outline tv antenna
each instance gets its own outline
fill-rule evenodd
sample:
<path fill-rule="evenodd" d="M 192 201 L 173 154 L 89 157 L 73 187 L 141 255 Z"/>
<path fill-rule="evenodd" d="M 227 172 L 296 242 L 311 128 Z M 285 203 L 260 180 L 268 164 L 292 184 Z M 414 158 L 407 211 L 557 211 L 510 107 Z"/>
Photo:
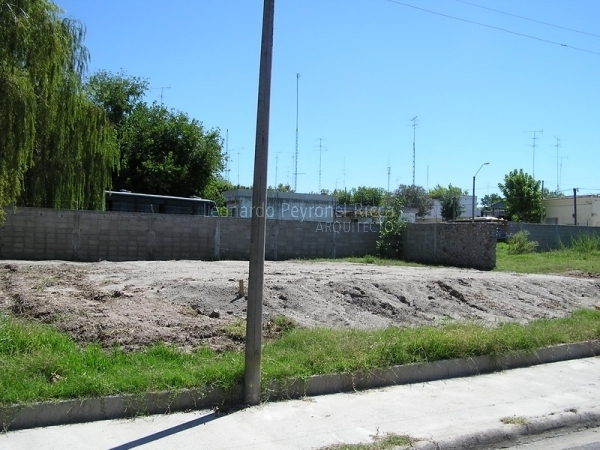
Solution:
<path fill-rule="evenodd" d="M 300 75 L 301 74 L 297 73 L 296 86 L 296 127 L 295 146 L 294 169 L 294 190 L 296 193 L 297 189 L 298 164 L 298 127 L 299 105 L 299 83 Z"/>
<path fill-rule="evenodd" d="M 535 152 L 537 144 L 536 140 L 539 138 L 535 135 L 538 133 L 543 133 L 543 130 L 536 130 L 534 131 L 527 131 L 524 133 L 533 133 L 533 139 L 532 137 L 533 143 L 532 142 L 533 152 L 533 173 L 532 175 L 535 180 Z"/>
<path fill-rule="evenodd" d="M 390 181 L 391 169 L 390 156 L 388 153 L 388 157 L 387 176 L 387 188 L 388 196 L 390 193 Z"/>
<path fill-rule="evenodd" d="M 559 190 L 559 148 L 561 147 L 560 140 L 558 137 L 554 136 L 556 139 L 556 145 L 553 145 L 556 147 L 557 169 L 557 193 Z"/>
<path fill-rule="evenodd" d="M 322 152 L 327 150 L 328 149 L 322 146 L 322 141 L 325 139 L 319 138 L 318 137 L 319 145 L 319 150 L 318 148 L 319 154 L 319 178 L 318 191 L 320 194 L 321 190 L 321 179 L 322 169 Z"/>
<path fill-rule="evenodd" d="M 560 159 L 560 175 L 559 180 L 560 182 L 559 187 L 559 191 L 560 189 L 560 185 L 562 182 L 562 171 L 563 159 L 567 159 L 569 158 L 565 156 L 561 156 Z"/>
<path fill-rule="evenodd" d="M 152 88 L 153 90 L 160 89 L 161 91 L 160 97 L 160 101 L 161 107 L 163 104 L 163 97 L 164 89 L 171 89 L 171 87 L 169 86 L 164 86 L 162 87 L 158 87 Z"/>

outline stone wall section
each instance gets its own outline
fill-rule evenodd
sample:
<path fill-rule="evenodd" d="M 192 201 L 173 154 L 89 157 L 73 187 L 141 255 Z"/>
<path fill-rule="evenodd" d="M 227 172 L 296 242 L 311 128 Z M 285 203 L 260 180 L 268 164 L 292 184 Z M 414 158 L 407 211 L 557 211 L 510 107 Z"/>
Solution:
<path fill-rule="evenodd" d="M 474 268 L 482 270 L 492 270 L 496 263 L 496 244 L 495 225 L 484 223 L 464 223 L 443 223 L 409 224 L 404 234 L 402 245 L 403 259 L 420 263 Z"/>

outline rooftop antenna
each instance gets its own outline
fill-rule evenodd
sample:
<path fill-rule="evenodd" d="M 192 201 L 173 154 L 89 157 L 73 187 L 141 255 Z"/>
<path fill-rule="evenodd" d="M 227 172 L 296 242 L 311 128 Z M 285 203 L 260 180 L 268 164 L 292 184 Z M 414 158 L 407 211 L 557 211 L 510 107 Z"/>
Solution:
<path fill-rule="evenodd" d="M 280 151 L 278 152 L 276 152 L 276 158 L 275 175 L 275 179 L 274 186 L 275 190 L 277 190 L 278 184 L 277 185 L 278 177 L 278 164 L 279 154 L 283 153 Z"/>
<path fill-rule="evenodd" d="M 560 185 L 562 182 L 562 171 L 563 159 L 567 159 L 569 158 L 565 156 L 561 156 L 560 159 L 560 168 L 559 185 L 559 191 L 560 189 Z"/>
<path fill-rule="evenodd" d="M 557 155 L 556 153 L 557 163 L 557 193 L 559 190 L 559 147 L 561 147 L 560 140 L 558 137 L 554 136 L 556 139 L 556 146 L 555 144 Z"/>
<path fill-rule="evenodd" d="M 390 156 L 388 153 L 388 157 L 387 176 L 387 188 L 388 196 L 390 193 L 390 181 L 391 169 L 390 160 Z"/>
<path fill-rule="evenodd" d="M 232 151 L 236 152 L 237 156 L 237 185 L 240 186 L 240 156 L 241 150 L 245 149 L 242 147 L 243 148 L 232 149 Z"/>
<path fill-rule="evenodd" d="M 226 176 L 227 182 L 230 182 L 229 173 L 230 172 L 229 165 L 229 160 L 230 158 L 228 146 L 229 141 L 228 132 L 228 128 L 226 131 L 226 140 L 225 163 L 226 164 L 225 169 Z"/>
<path fill-rule="evenodd" d="M 295 147 L 294 170 L 294 190 L 296 193 L 297 189 L 298 164 L 298 130 L 299 100 L 299 83 L 300 75 L 301 74 L 297 73 L 296 92 L 296 126 Z"/>
<path fill-rule="evenodd" d="M 416 131 L 417 121 L 416 123 L 417 116 L 410 120 L 414 123 L 411 125 L 413 128 L 413 172 L 412 181 L 413 187 L 416 183 L 415 182 L 415 174 L 416 158 L 415 145 Z"/>
<path fill-rule="evenodd" d="M 345 162 L 345 158 L 344 156 L 343 165 L 343 181 L 344 193 L 346 190 L 346 173 Z"/>
<path fill-rule="evenodd" d="M 536 140 L 539 138 L 535 135 L 538 133 L 543 133 L 543 130 L 536 130 L 534 131 L 527 131 L 524 133 L 533 133 L 533 145 L 532 143 L 533 151 L 533 177 L 535 180 L 535 150 L 537 145 Z"/>
<path fill-rule="evenodd" d="M 165 86 L 161 87 L 152 88 L 153 90 L 158 89 L 162 90 L 161 91 L 160 98 L 160 103 L 162 107 L 163 103 L 163 97 L 164 89 L 171 89 L 171 87 L 169 86 Z"/>
<path fill-rule="evenodd" d="M 319 150 L 318 148 L 319 154 L 319 178 L 318 191 L 320 194 L 321 190 L 321 184 L 322 164 L 322 152 L 327 150 L 326 148 L 322 146 L 322 141 L 325 139 L 319 138 L 318 137 L 319 145 Z"/>

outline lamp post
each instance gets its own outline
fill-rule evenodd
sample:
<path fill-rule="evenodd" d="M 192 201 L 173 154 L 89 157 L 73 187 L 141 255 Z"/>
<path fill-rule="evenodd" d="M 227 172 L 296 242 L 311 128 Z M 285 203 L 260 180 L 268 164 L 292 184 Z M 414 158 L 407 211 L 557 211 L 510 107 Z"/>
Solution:
<path fill-rule="evenodd" d="M 489 165 L 489 162 L 485 162 L 487 163 L 483 163 L 473 177 L 473 181 L 472 200 L 472 223 L 474 222 L 475 212 L 475 187 L 476 177 L 478 173 L 484 165 Z"/>

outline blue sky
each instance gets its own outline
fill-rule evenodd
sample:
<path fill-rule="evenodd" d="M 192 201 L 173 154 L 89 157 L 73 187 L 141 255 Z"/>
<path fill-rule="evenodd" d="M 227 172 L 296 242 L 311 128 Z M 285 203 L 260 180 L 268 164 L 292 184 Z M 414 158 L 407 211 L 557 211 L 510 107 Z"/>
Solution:
<path fill-rule="evenodd" d="M 512 169 L 523 169 L 553 190 L 559 184 L 568 196 L 577 187 L 580 194 L 600 194 L 600 2 L 593 0 L 469 0 L 470 4 L 457 0 L 276 0 L 269 158 L 269 184 L 293 182 L 298 86 L 298 192 L 309 192 L 321 189 L 366 186 L 388 188 L 388 165 L 391 169 L 390 188 L 413 183 L 413 119 L 416 115 L 415 183 L 426 188 L 451 184 L 472 191 L 472 178 L 483 162 L 490 162 L 477 175 L 477 196 L 499 192 L 497 186 Z M 91 53 L 90 73 L 100 69 L 148 78 L 151 88 L 147 101 L 163 101 L 165 106 L 183 111 L 209 129 L 219 128 L 230 152 L 229 172 L 223 175 L 233 183 L 252 184 L 263 0 L 55 0 L 68 16 L 82 21 L 87 27 L 86 44 Z M 558 28 L 496 12 L 486 8 L 564 27 Z M 537 134 L 535 153 L 533 147 L 533 130 L 544 130 Z M 557 158 L 557 137 L 561 140 Z"/>

